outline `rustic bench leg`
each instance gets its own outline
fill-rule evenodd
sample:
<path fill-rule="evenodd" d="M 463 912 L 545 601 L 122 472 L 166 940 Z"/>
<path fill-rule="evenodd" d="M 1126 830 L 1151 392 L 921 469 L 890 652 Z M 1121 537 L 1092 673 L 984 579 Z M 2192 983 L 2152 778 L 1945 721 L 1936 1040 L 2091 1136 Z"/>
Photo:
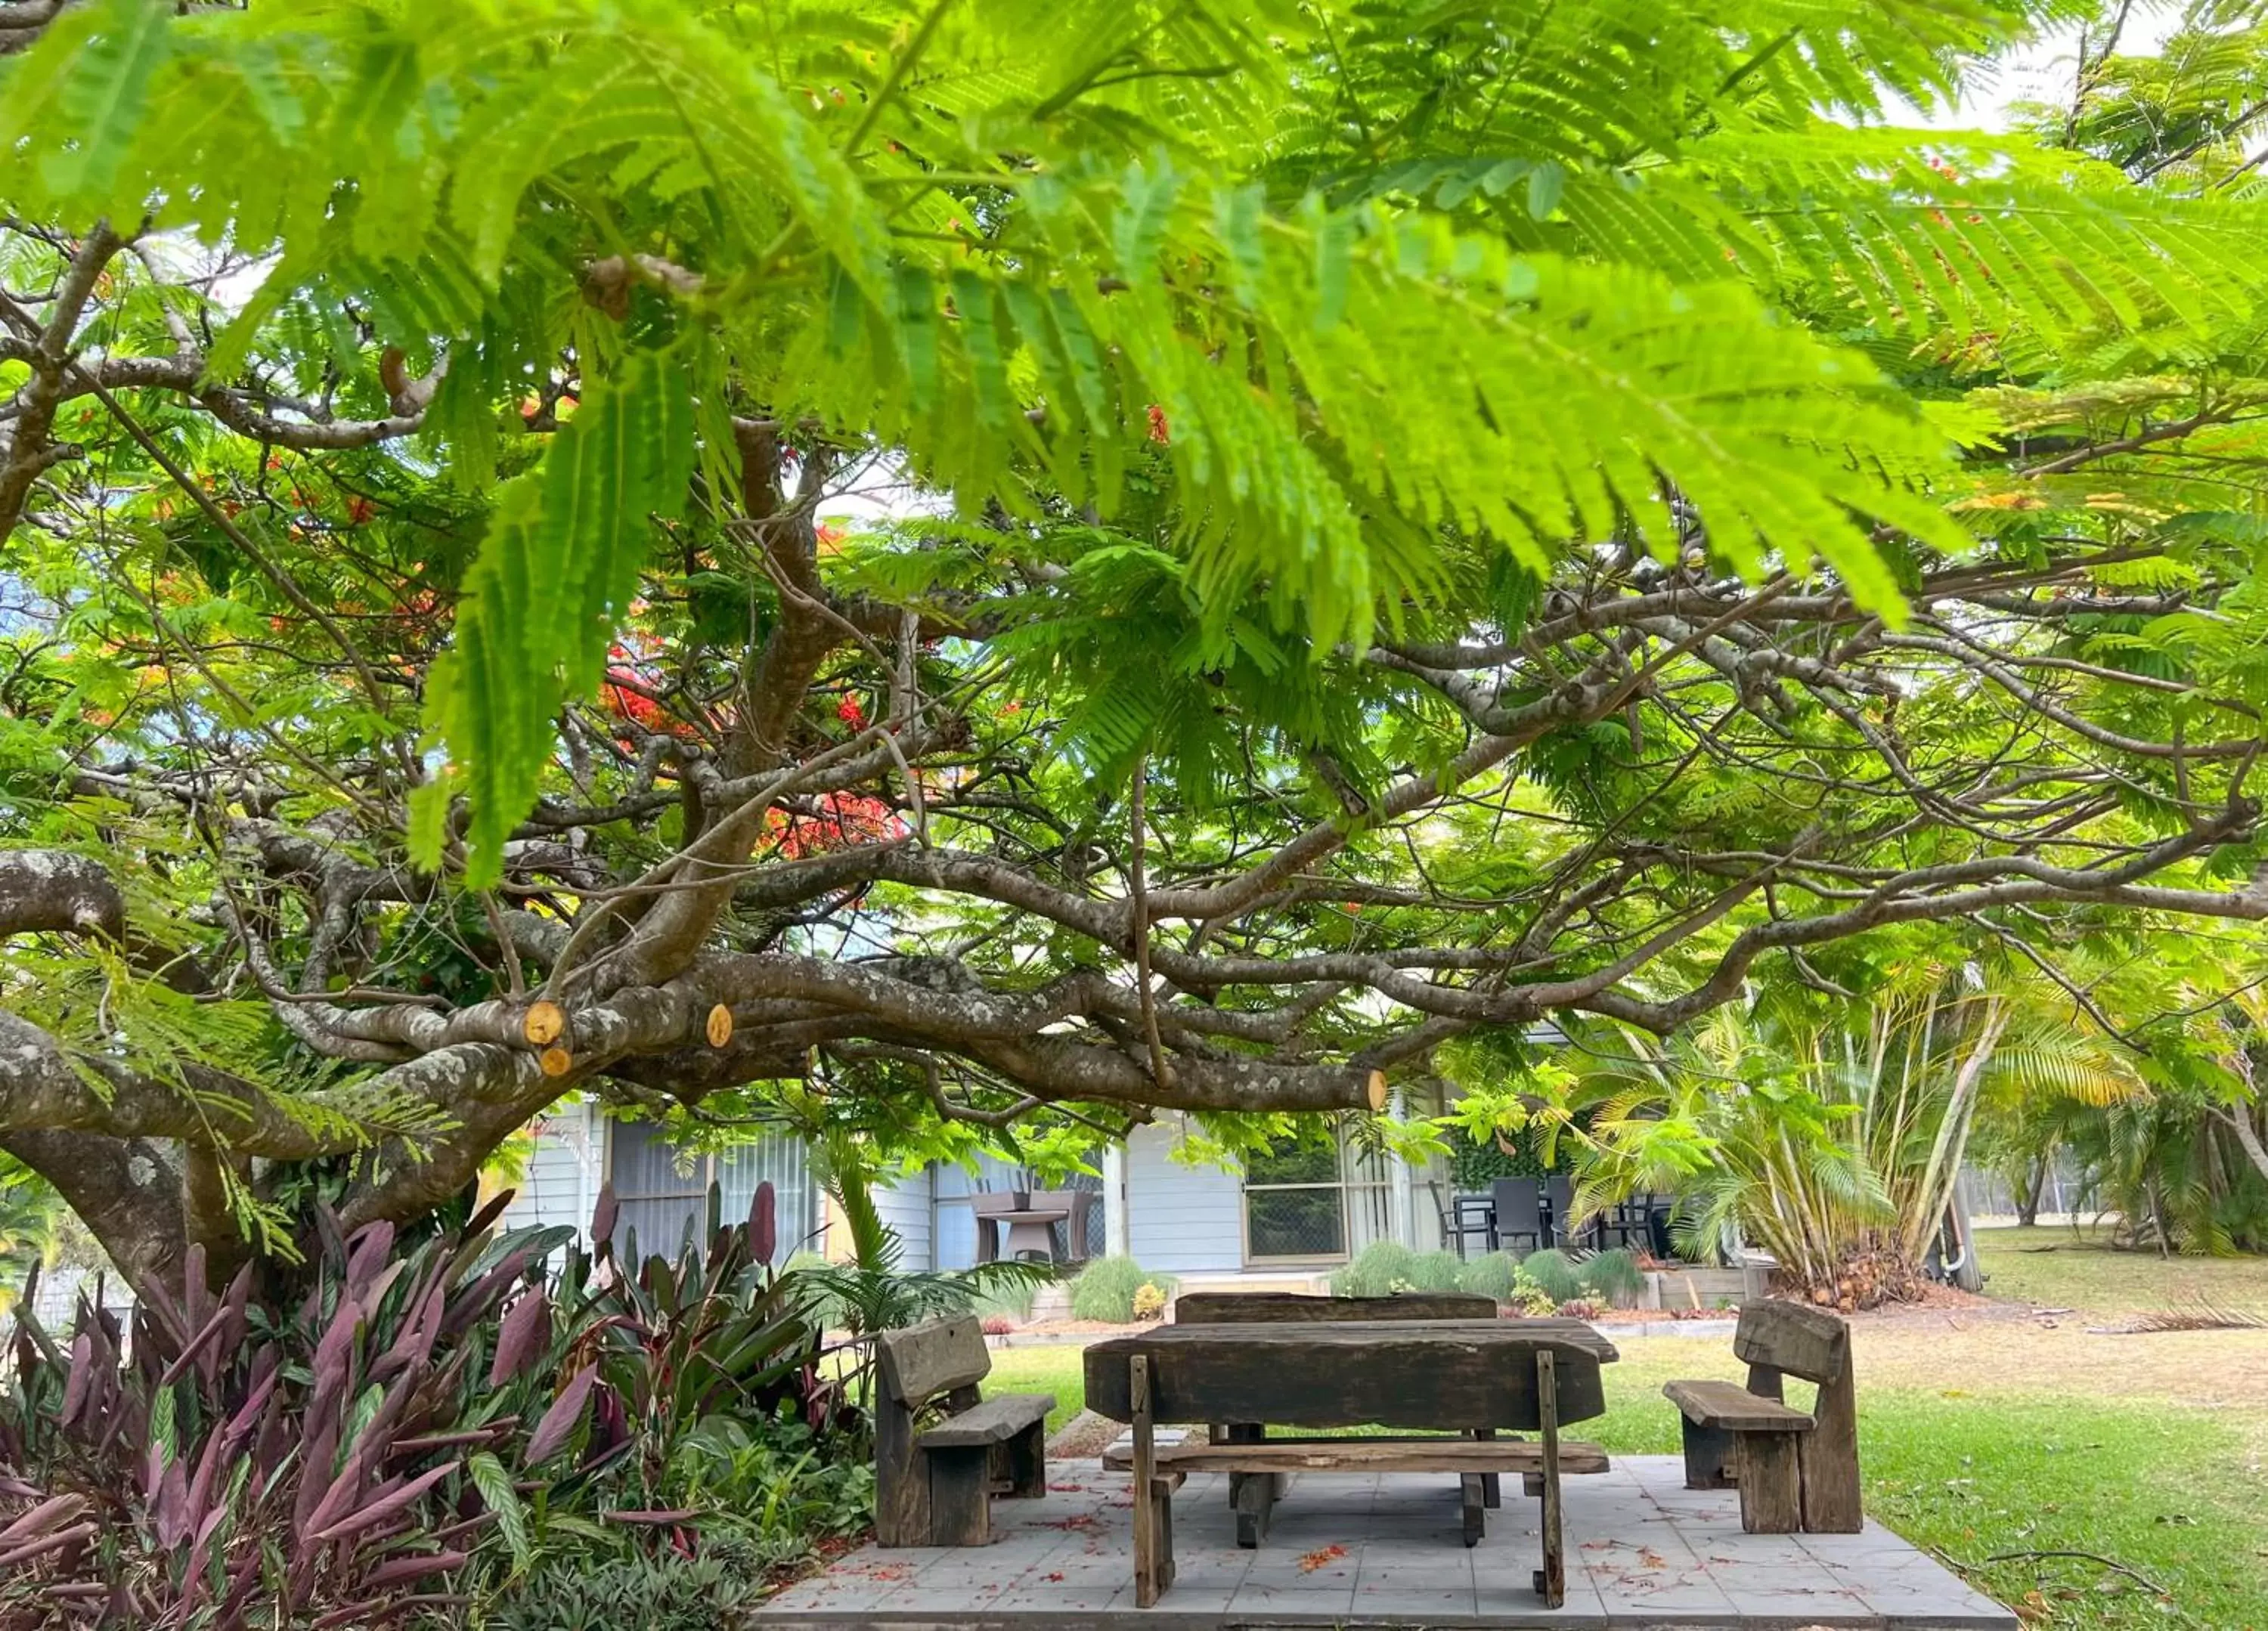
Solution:
<path fill-rule="evenodd" d="M 1136 1355 L 1130 1359 L 1130 1400 L 1132 1436 L 1133 1534 L 1136 1598 L 1138 1608 L 1153 1607 L 1171 1576 L 1169 1506 L 1166 1523 L 1160 1523 L 1149 1364 L 1146 1355 Z"/>
<path fill-rule="evenodd" d="M 1153 1575 L 1159 1594 L 1171 1588 L 1176 1576 L 1172 1517 L 1172 1496 L 1180 1481 L 1178 1478 L 1160 1477 L 1152 1480 L 1150 1499 L 1153 1508 L 1152 1527 L 1155 1541 Z"/>
<path fill-rule="evenodd" d="M 1038 1499 L 1046 1494 L 1045 1450 L 1046 1427 L 1043 1418 L 1009 1439 L 1005 1445 L 1005 1497 L 1015 1499 Z"/>
<path fill-rule="evenodd" d="M 1462 1537 L 1463 1545 L 1469 1548 L 1476 1547 L 1485 1536 L 1485 1500 L 1483 1475 L 1468 1473 L 1460 1475 L 1462 1513 Z"/>
<path fill-rule="evenodd" d="M 874 1421 L 877 1454 L 876 1539 L 882 1547 L 913 1547 L 931 1546 L 931 1494 L 927 1471 L 914 1446 L 914 1414 L 896 1399 L 880 1398 Z"/>
<path fill-rule="evenodd" d="M 1739 1489 L 1742 1527 L 1750 1533 L 1791 1533 L 1801 1531 L 1802 1499 L 1800 1459 L 1795 1434 L 1746 1432 L 1736 1436 L 1735 1477 Z"/>
<path fill-rule="evenodd" d="M 1500 1509 L 1502 1502 L 1500 1473 L 1482 1473 L 1484 1506 L 1489 1509 Z M 1467 1429 L 1465 1436 L 1476 1441 L 1484 1442 L 1495 1440 L 1496 1429 L 1489 1428 Z"/>
<path fill-rule="evenodd" d="M 990 1543 L 989 1513 L 991 1487 L 990 1447 L 938 1449 L 926 1452 L 931 1510 L 932 1545 L 941 1547 L 981 1547 Z"/>
<path fill-rule="evenodd" d="M 1237 1543 L 1241 1549 L 1256 1549 L 1266 1536 L 1271 1522 L 1272 1509 L 1279 1491 L 1279 1475 L 1270 1473 L 1232 1473 L 1232 1498 L 1237 1522 Z"/>
<path fill-rule="evenodd" d="M 1686 1488 L 1690 1489 L 1713 1489 L 1731 1487 L 1733 1480 L 1734 1441 L 1732 1433 L 1682 1418 Z"/>
<path fill-rule="evenodd" d="M 1820 1385 L 1815 1412 L 1815 1429 L 1802 1436 L 1798 1453 L 1800 1470 L 1803 1530 L 1811 1532 L 1858 1533 L 1863 1527 L 1857 1434 L 1854 1381 L 1847 1370 L 1841 1378 Z"/>
<path fill-rule="evenodd" d="M 1264 1443 L 1265 1430 L 1264 1425 L 1246 1423 L 1215 1424 L 1209 1429 L 1213 1444 Z M 1237 1506 L 1243 1479 L 1248 1475 L 1231 1471 L 1226 1480 L 1228 1504 L 1233 1509 Z"/>
<path fill-rule="evenodd" d="M 1227 1478 L 1229 1503 L 1237 1516 L 1238 1545 L 1244 1549 L 1256 1549 L 1268 1532 L 1274 1502 L 1284 1492 L 1285 1481 L 1278 1473 L 1231 1472 Z M 1222 1429 L 1226 1444 L 1256 1444 L 1265 1442 L 1265 1426 L 1254 1423 L 1231 1423 Z"/>
<path fill-rule="evenodd" d="M 1547 1348 L 1535 1355 L 1541 1458 L 1541 1536 L 1543 1563 L 1535 1583 L 1547 1607 L 1557 1609 L 1564 1605 L 1565 1594 L 1562 1494 L 1558 1451 L 1558 1418 L 1556 1384 L 1556 1355 Z"/>

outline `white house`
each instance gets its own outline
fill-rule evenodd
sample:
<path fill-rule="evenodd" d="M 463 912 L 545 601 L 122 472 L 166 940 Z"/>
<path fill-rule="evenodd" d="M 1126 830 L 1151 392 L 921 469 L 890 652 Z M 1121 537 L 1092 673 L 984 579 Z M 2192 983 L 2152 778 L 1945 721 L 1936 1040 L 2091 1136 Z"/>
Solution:
<path fill-rule="evenodd" d="M 1417 1165 L 1343 1142 L 1335 1149 L 1300 1148 L 1238 1171 L 1188 1157 L 1186 1119 L 1168 1113 L 1104 1155 L 1101 1177 L 1067 1186 L 1094 1194 L 1086 1234 L 1095 1247 L 1178 1277 L 1186 1288 L 1247 1284 L 1316 1285 L 1366 1244 L 1388 1238 L 1427 1252 L 1445 1244 L 1440 1211 L 1450 1187 L 1446 1164 Z M 607 1118 L 579 1099 L 557 1106 L 537 1126 L 537 1142 L 507 1223 L 585 1225 L 602 1184 L 611 1180 L 621 1208 L 621 1229 L 637 1231 L 642 1251 L 674 1251 L 688 1223 L 702 1216 L 711 1181 L 719 1184 L 726 1216 L 744 1216 L 758 1182 L 770 1179 L 779 1194 L 780 1253 L 825 1249 L 827 1205 L 792 1136 L 768 1134 L 725 1155 L 681 1157 L 651 1124 Z M 1016 1168 L 988 1158 L 974 1174 L 961 1165 L 933 1164 L 877 1191 L 877 1209 L 900 1240 L 904 1267 L 958 1268 L 978 1260 L 975 1194 L 1017 1187 Z"/>

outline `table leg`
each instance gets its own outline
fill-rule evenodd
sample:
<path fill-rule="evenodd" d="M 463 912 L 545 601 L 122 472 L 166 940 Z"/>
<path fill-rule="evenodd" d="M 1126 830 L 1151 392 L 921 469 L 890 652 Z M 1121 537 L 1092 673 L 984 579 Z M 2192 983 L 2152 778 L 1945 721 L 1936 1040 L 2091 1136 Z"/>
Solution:
<path fill-rule="evenodd" d="M 1542 1465 L 1542 1532 L 1543 1568 L 1537 1572 L 1536 1586 L 1547 1607 L 1557 1608 L 1564 1605 L 1565 1588 L 1561 1490 L 1558 1456 L 1558 1414 L 1556 1388 L 1556 1357 L 1546 1348 L 1535 1355 Z"/>
<path fill-rule="evenodd" d="M 1156 1491 L 1158 1484 L 1148 1357 L 1138 1354 L 1130 1359 L 1130 1398 L 1132 1435 L 1133 1533 L 1136 1598 L 1138 1608 L 1153 1607 L 1164 1586 L 1160 1576 L 1170 1569 L 1170 1562 L 1161 1565 Z"/>

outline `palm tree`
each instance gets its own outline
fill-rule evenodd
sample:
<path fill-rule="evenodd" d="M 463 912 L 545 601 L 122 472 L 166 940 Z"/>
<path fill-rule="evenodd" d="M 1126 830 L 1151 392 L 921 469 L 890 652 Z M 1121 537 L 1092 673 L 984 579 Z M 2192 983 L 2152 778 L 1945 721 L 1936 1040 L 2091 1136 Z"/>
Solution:
<path fill-rule="evenodd" d="M 1678 1195 L 1677 1240 L 1689 1255 L 1705 1254 L 1734 1232 L 1774 1258 L 1789 1281 L 1819 1300 L 1855 1307 L 1911 1295 L 1948 1211 L 1976 1127 L 2046 1100 L 2100 1107 L 2141 1099 L 2147 1092 L 2139 1069 L 2103 1036 L 2073 1025 L 2068 994 L 2024 963 L 1918 959 L 1892 972 L 1865 1003 L 1791 985 L 1762 986 L 1746 1008 L 1719 1010 L 1707 1023 L 1666 1042 L 1619 1025 L 1572 1034 L 1576 1067 L 1565 1132 L 1578 1142 L 1578 1212 L 1591 1215 L 1636 1192 Z"/>

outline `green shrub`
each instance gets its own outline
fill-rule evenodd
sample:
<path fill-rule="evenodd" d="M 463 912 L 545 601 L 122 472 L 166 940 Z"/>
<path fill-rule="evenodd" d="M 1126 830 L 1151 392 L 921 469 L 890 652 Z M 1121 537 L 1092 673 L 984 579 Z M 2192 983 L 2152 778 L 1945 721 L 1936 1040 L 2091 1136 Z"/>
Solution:
<path fill-rule="evenodd" d="M 1432 1292 L 1453 1292 L 1461 1289 L 1464 1262 L 1453 1252 L 1444 1250 L 1416 1255 L 1410 1268 L 1408 1286 L 1401 1289 Z"/>
<path fill-rule="evenodd" d="M 1116 1324 L 1129 1324 L 1134 1322 L 1136 1297 L 1143 1286 L 1149 1283 L 1169 1296 L 1178 1282 L 1172 1275 L 1146 1271 L 1130 1257 L 1118 1256 L 1092 1260 L 1071 1282 L 1070 1290 L 1071 1313 L 1075 1319 Z"/>
<path fill-rule="evenodd" d="M 1518 1261 L 1507 1253 L 1496 1252 L 1486 1253 L 1462 1264 L 1457 1288 L 1471 1294 L 1490 1297 L 1500 1304 L 1510 1302 L 1518 1270 Z"/>
<path fill-rule="evenodd" d="M 974 1310 L 981 1314 L 1006 1316 L 1018 1323 L 1027 1322 L 1031 1318 L 1039 1287 L 1036 1282 L 1005 1282 L 989 1289 L 974 1301 Z"/>
<path fill-rule="evenodd" d="M 1592 1297 L 1610 1305 L 1634 1306 L 1645 1285 L 1644 1275 L 1633 1253 L 1623 1246 L 1603 1250 L 1584 1260 L 1579 1268 L 1585 1286 Z"/>
<path fill-rule="evenodd" d="M 1331 1276 L 1329 1283 L 1334 1294 L 1348 1297 L 1381 1297 L 1416 1288 L 1419 1254 L 1398 1242 L 1381 1239 L 1364 1247 L 1344 1268 Z"/>
<path fill-rule="evenodd" d="M 1521 1272 L 1551 1299 L 1554 1304 L 1574 1299 L 1581 1295 L 1585 1285 L 1580 1270 L 1564 1252 L 1553 1247 L 1531 1253 L 1521 1260 Z"/>

